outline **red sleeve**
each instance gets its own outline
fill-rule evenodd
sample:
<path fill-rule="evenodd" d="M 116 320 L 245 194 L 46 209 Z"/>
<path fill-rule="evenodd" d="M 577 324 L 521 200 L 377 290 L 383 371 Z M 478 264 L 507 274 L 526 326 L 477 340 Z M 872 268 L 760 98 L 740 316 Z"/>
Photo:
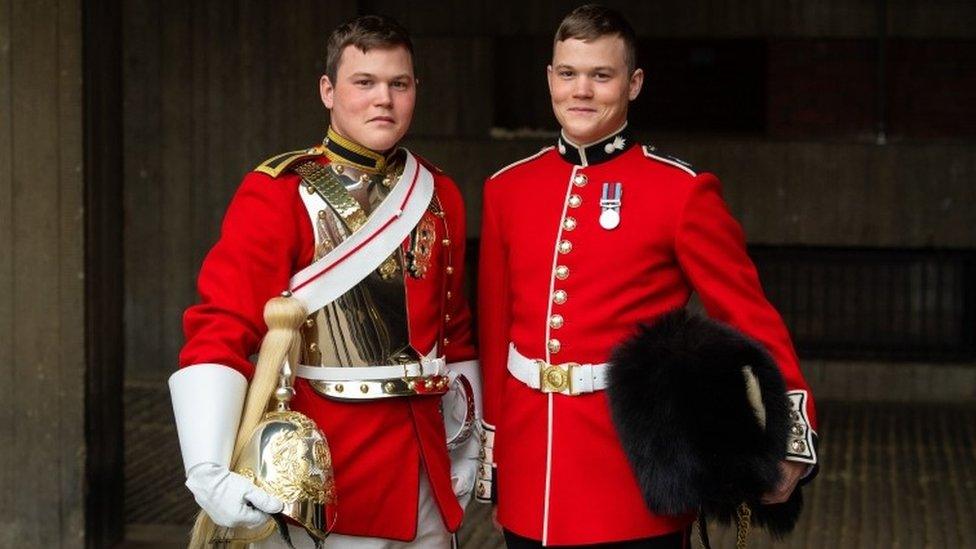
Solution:
<path fill-rule="evenodd" d="M 506 374 L 510 324 L 509 303 L 509 285 L 505 242 L 502 237 L 496 206 L 498 202 L 492 195 L 493 183 L 487 182 L 484 191 L 479 270 L 478 305 L 479 347 L 484 388 L 484 420 L 491 426 L 497 425 L 502 389 Z"/>
<path fill-rule="evenodd" d="M 789 334 L 781 317 L 765 297 L 755 267 L 747 254 L 744 233 L 729 211 L 721 195 L 721 187 L 717 178 L 710 174 L 702 174 L 696 177 L 684 206 L 676 231 L 675 249 L 680 266 L 691 285 L 699 295 L 709 315 L 740 330 L 762 344 L 775 360 L 783 376 L 792 405 L 806 425 L 807 431 L 816 430 L 817 423 L 815 409 L 809 387 L 802 374 Z M 788 453 L 791 459 L 800 454 L 812 463 L 816 462 L 815 451 L 812 447 L 812 433 L 805 433 L 806 445 L 792 446 Z M 804 452 L 793 452 L 800 447 Z"/>
<path fill-rule="evenodd" d="M 179 356 L 180 367 L 203 363 L 215 363 L 232 367 L 250 378 L 254 370 L 248 358 L 257 352 L 260 341 L 267 329 L 263 319 L 263 309 L 267 300 L 286 289 L 291 276 L 299 264 L 307 263 L 310 258 L 299 257 L 311 254 L 311 227 L 297 192 L 297 183 L 289 178 L 272 179 L 262 174 L 252 173 L 246 176 L 231 202 L 224 218 L 219 239 L 203 261 L 198 278 L 199 302 L 187 309 L 184 315 L 185 344 Z"/>
<path fill-rule="evenodd" d="M 446 361 L 450 363 L 473 360 L 477 357 L 471 326 L 472 319 L 466 293 L 464 289 L 465 273 L 466 227 L 465 211 L 462 197 L 454 182 L 450 178 L 444 177 L 440 191 L 440 196 L 445 213 L 445 221 L 447 226 L 449 243 L 447 256 L 454 271 L 447 279 L 446 289 L 450 297 L 446 297 L 445 313 L 447 317 L 445 324 L 445 337 L 449 342 L 444 348 Z"/>

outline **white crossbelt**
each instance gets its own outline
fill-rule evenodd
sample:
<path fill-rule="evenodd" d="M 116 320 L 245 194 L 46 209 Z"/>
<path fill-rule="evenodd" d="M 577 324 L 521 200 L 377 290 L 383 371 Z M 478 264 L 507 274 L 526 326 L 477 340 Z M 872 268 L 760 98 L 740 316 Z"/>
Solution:
<path fill-rule="evenodd" d="M 376 381 L 394 378 L 425 377 L 441 375 L 446 373 L 445 359 L 443 357 L 433 358 L 436 352 L 436 348 L 428 356 L 424 357 L 418 362 L 394 365 L 350 367 L 331 367 L 300 365 L 296 368 L 296 376 L 305 379 L 319 381 Z"/>
<path fill-rule="evenodd" d="M 514 377 L 528 386 L 546 393 L 558 393 L 566 395 L 575 395 L 593 392 L 606 389 L 608 364 L 581 364 L 575 363 L 549 364 L 542 360 L 532 359 L 523 356 L 510 342 L 507 369 Z"/>

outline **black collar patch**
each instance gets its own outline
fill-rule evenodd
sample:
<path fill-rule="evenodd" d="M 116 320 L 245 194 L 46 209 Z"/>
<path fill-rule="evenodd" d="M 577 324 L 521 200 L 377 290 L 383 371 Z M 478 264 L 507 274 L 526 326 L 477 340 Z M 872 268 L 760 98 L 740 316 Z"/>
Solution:
<path fill-rule="evenodd" d="M 561 132 L 556 145 L 557 151 L 567 162 L 577 165 L 586 166 L 601 163 L 612 159 L 626 151 L 635 143 L 626 124 L 616 132 L 598 141 L 584 145 L 577 145 L 570 140 Z"/>

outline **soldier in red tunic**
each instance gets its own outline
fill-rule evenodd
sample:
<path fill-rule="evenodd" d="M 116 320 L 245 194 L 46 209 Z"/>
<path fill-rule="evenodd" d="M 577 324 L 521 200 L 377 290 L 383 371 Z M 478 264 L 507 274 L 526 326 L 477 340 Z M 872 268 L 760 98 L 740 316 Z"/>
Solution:
<path fill-rule="evenodd" d="M 342 254 L 315 282 L 322 291 L 343 287 L 329 303 L 309 313 L 301 328 L 301 351 L 291 408 L 311 418 L 328 439 L 333 464 L 338 517 L 326 547 L 449 547 L 475 480 L 477 436 L 448 454 L 440 406 L 448 375 L 466 373 L 473 383 L 479 380 L 468 309 L 462 289 L 465 228 L 463 201 L 453 181 L 438 169 L 397 146 L 410 125 L 416 97 L 412 45 L 405 31 L 390 19 L 365 15 L 337 28 L 329 38 L 326 74 L 320 80 L 321 100 L 331 112 L 331 124 L 322 145 L 272 157 L 246 176 L 226 212 L 219 240 L 207 256 L 199 273 L 200 302 L 185 311 L 186 342 L 170 384 L 189 487 L 212 521 L 223 527 L 251 527 L 268 522 L 268 514 L 282 510 L 282 503 L 230 469 L 231 450 L 253 365 L 250 361 L 267 329 L 262 314 L 267 300 L 294 286 L 294 276 L 312 263 Z M 418 222 L 369 268 L 368 248 L 387 239 L 386 226 L 372 227 L 373 214 L 385 208 L 399 218 L 405 205 L 393 197 L 422 185 L 426 173 L 429 196 L 419 208 Z M 309 543 L 299 530 L 292 541 Z M 279 546 L 269 537 L 263 546 Z"/>
<path fill-rule="evenodd" d="M 754 267 L 746 253 L 744 234 L 724 203 L 718 178 L 635 141 L 627 127 L 627 106 L 640 92 L 644 73 L 635 67 L 635 33 L 619 14 L 598 6 L 584 6 L 565 17 L 556 34 L 548 79 L 553 109 L 563 131 L 554 145 L 498 171 L 485 184 L 479 279 L 479 339 L 485 391 L 484 442 L 476 498 L 497 503 L 497 518 L 511 547 L 556 546 L 625 542 L 634 547 L 689 547 L 688 532 L 695 515 L 659 516 L 648 510 L 612 422 L 606 394 L 606 364 L 615 346 L 632 334 L 637 326 L 685 305 L 696 291 L 709 315 L 757 340 L 773 358 L 785 382 L 794 422 L 782 464 L 782 485 L 763 499 L 767 504 L 786 500 L 796 485 L 818 463 L 814 444 L 816 419 L 813 401 L 782 319 L 765 298 Z"/>

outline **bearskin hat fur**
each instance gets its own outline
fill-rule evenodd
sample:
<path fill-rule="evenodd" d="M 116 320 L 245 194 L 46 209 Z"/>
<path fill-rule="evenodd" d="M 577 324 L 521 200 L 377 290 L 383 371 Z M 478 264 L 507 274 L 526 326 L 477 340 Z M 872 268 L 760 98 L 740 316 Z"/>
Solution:
<path fill-rule="evenodd" d="M 760 505 L 760 496 L 775 488 L 781 477 L 779 464 L 786 454 L 789 408 L 784 382 L 773 360 L 759 344 L 726 325 L 680 309 L 668 313 L 652 324 L 639 326 L 637 333 L 616 348 L 610 361 L 608 395 L 613 419 L 650 511 L 668 516 L 697 511 L 726 524 L 734 520 L 736 507 L 744 501 L 751 507 L 753 524 L 766 527 L 777 538 L 793 530 L 802 505 L 799 487 L 787 503 L 776 505 Z"/>

